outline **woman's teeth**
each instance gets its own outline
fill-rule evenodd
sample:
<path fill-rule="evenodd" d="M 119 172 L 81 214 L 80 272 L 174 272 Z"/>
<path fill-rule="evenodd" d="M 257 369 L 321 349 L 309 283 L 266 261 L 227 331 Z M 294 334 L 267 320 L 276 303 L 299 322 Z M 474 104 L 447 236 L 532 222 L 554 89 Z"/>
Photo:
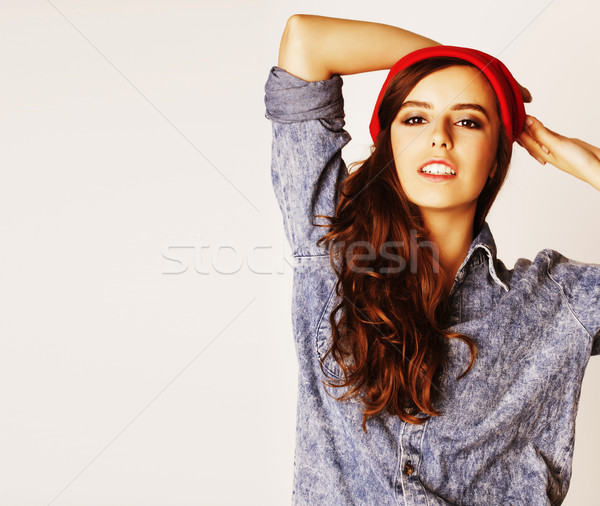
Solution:
<path fill-rule="evenodd" d="M 436 175 L 456 175 L 455 171 L 447 165 L 441 164 L 431 164 L 424 166 L 421 170 L 421 172 Z"/>

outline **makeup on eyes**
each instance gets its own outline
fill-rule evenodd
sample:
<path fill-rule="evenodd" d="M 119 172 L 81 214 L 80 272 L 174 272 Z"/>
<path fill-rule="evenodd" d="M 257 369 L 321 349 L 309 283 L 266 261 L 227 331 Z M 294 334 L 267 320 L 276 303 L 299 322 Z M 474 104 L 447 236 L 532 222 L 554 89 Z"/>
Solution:
<path fill-rule="evenodd" d="M 412 120 L 422 120 L 427 121 L 422 114 L 407 114 L 404 119 L 400 119 L 400 123 L 407 126 L 416 126 L 425 124 L 421 121 L 415 122 Z M 479 129 L 483 126 L 481 120 L 474 118 L 468 117 L 466 118 L 462 118 L 455 121 L 455 125 L 456 124 L 464 122 L 469 122 L 471 126 L 463 125 L 458 125 L 470 129 Z"/>
<path fill-rule="evenodd" d="M 420 117 L 422 118 L 427 115 L 427 111 L 432 111 L 434 108 L 432 104 L 428 102 L 410 100 L 403 103 L 398 112 L 398 116 L 406 109 L 414 109 L 416 110 L 406 112 L 406 116 L 403 115 L 405 119 L 400 122 L 412 126 L 411 124 L 405 123 L 406 119 L 410 119 L 414 117 Z M 461 118 L 458 122 L 463 121 L 473 121 L 480 129 L 484 121 L 489 121 L 490 117 L 486 109 L 482 105 L 475 103 L 458 103 L 449 108 L 450 111 L 468 111 L 466 110 L 476 111 L 484 116 L 484 120 L 474 117 Z M 415 123 L 419 125 L 423 123 Z M 474 129 L 477 127 L 470 127 Z"/>

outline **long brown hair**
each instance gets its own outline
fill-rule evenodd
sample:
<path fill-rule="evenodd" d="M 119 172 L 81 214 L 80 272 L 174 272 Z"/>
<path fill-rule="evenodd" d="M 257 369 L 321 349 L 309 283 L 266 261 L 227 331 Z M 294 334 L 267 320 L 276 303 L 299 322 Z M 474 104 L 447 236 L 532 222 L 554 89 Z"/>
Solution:
<path fill-rule="evenodd" d="M 317 243 L 329 248 L 331 266 L 337 275 L 336 292 L 340 300 L 329 315 L 332 329 L 331 345 L 324 358 L 333 357 L 342 370 L 343 378 L 330 376 L 321 363 L 326 385 L 346 390 L 337 400 L 357 399 L 362 402 L 363 426 L 365 432 L 368 419 L 385 412 L 413 424 L 423 423 L 428 417 L 442 414 L 434 406 L 441 390 L 441 377 L 447 357 L 447 339 L 459 339 L 466 343 L 471 353 L 470 363 L 459 378 L 465 375 L 473 365 L 477 350 L 472 338 L 448 330 L 450 311 L 445 275 L 426 239 L 428 234 L 418 207 L 409 200 L 399 180 L 392 152 L 390 127 L 406 97 L 419 81 L 433 72 L 454 65 L 471 65 L 462 60 L 449 57 L 436 57 L 419 62 L 402 71 L 390 82 L 379 110 L 380 132 L 368 158 L 342 182 L 335 217 L 327 217 L 329 230 Z M 506 177 L 511 156 L 511 147 L 500 121 L 496 171 L 478 198 L 473 230 L 478 233 Z"/>

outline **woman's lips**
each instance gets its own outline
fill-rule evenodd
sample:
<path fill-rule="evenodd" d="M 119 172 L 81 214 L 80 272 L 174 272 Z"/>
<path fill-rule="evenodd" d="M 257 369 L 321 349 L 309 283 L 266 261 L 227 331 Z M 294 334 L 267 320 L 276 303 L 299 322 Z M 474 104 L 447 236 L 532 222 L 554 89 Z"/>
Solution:
<path fill-rule="evenodd" d="M 453 174 L 457 174 L 457 170 L 456 168 L 452 163 L 445 159 L 441 158 L 431 158 L 422 163 L 418 168 L 419 172 L 425 167 L 429 165 L 445 165 L 443 166 L 448 167 L 455 173 Z"/>
<path fill-rule="evenodd" d="M 448 181 L 456 177 L 456 169 L 451 163 L 443 159 L 430 159 L 423 163 L 418 169 L 418 173 L 427 180 L 431 182 L 441 182 Z"/>
<path fill-rule="evenodd" d="M 419 175 L 423 177 L 427 180 L 431 182 L 441 182 L 448 181 L 457 177 L 456 175 L 442 175 L 432 174 L 421 172 L 419 170 Z"/>

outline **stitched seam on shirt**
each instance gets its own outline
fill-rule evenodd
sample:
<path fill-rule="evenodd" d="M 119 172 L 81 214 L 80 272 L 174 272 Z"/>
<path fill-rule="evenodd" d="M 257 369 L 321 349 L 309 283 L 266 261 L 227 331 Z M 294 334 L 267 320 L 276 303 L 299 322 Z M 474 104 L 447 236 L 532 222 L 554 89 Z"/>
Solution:
<path fill-rule="evenodd" d="M 427 506 L 429 506 L 429 501 L 428 494 L 425 490 L 424 486 L 420 479 L 421 474 L 420 473 L 422 463 L 423 459 L 423 445 L 425 433 L 431 418 L 428 418 L 424 424 L 420 444 L 420 448 L 419 448 L 421 455 L 417 471 L 417 475 L 419 478 L 419 482 L 423 491 L 424 492 Z"/>
<path fill-rule="evenodd" d="M 495 264 L 494 266 L 493 256 L 490 250 L 487 246 L 481 245 L 481 247 L 486 251 L 489 258 L 489 264 L 488 269 L 490 274 L 492 278 L 496 283 L 501 285 L 506 291 L 510 291 L 508 287 L 505 283 L 500 280 L 495 270 Z"/>
<path fill-rule="evenodd" d="M 558 281 L 553 278 L 550 272 L 550 262 L 546 269 L 548 277 L 557 285 L 560 291 L 562 299 L 563 299 L 569 309 L 570 312 L 573 317 L 591 339 L 593 339 L 593 335 L 592 337 L 591 334 L 576 315 L 567 298 L 562 286 Z"/>
<path fill-rule="evenodd" d="M 324 315 L 325 315 L 326 311 L 327 308 L 335 291 L 335 283 L 334 285 L 330 290 L 325 303 L 322 308 L 317 325 L 316 329 L 315 330 L 315 342 L 318 332 L 320 331 Z"/>
<path fill-rule="evenodd" d="M 397 477 L 400 473 L 400 481 L 403 494 L 403 501 L 405 506 L 408 506 L 406 501 L 407 501 L 403 478 L 402 477 L 402 473 L 400 472 L 401 464 L 404 458 L 404 451 L 402 441 L 404 431 L 407 423 L 402 421 L 401 424 L 402 429 L 401 429 L 399 437 L 399 442 L 400 450 L 398 462 L 396 470 L 394 477 L 394 482 L 393 486 L 396 491 L 396 485 Z M 399 504 L 397 498 L 397 491 L 396 494 L 396 503 Z"/>
<path fill-rule="evenodd" d="M 320 314 L 317 326 L 314 333 L 314 348 L 318 362 L 323 365 L 323 367 L 333 378 L 343 379 L 328 367 L 324 362 L 324 356 L 322 356 L 318 345 L 319 333 L 323 322 L 324 316 L 335 292 L 335 283 L 330 292 Z"/>

